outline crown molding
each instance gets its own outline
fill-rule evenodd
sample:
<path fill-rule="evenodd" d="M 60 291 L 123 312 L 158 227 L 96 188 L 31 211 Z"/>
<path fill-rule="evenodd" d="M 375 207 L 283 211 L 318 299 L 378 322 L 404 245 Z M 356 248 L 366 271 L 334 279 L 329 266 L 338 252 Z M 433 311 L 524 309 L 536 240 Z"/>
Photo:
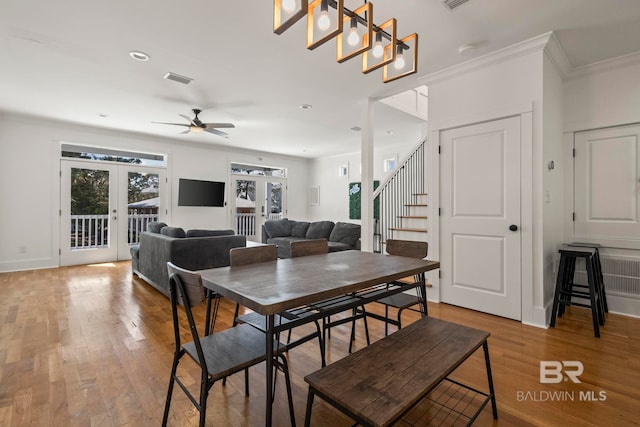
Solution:
<path fill-rule="evenodd" d="M 548 42 L 544 49 L 545 55 L 550 61 L 563 80 L 565 80 L 571 74 L 573 67 L 557 37 L 554 32 L 551 32 Z"/>
<path fill-rule="evenodd" d="M 553 36 L 553 32 L 548 32 L 543 34 L 487 54 L 439 71 L 434 72 L 418 78 L 419 82 L 427 86 L 436 82 L 450 79 L 465 74 L 472 72 L 485 67 L 507 61 L 517 57 L 526 55 L 530 53 L 543 50 Z M 557 49 L 561 50 L 556 39 Z"/>
<path fill-rule="evenodd" d="M 602 72 L 620 68 L 640 63 L 640 51 L 637 52 L 617 57 L 577 67 L 572 68 L 567 76 L 567 80 L 578 78 L 583 76 Z"/>

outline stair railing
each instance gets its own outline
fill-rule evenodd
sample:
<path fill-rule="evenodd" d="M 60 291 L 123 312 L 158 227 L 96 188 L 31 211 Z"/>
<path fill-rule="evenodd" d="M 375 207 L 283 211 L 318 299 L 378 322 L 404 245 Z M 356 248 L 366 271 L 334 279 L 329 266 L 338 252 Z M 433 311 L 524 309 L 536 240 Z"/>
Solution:
<path fill-rule="evenodd" d="M 425 194 L 425 139 L 402 161 L 396 169 L 374 192 L 373 197 L 374 201 L 379 200 L 379 217 L 374 228 L 374 251 L 382 252 L 382 244 L 388 239 L 393 237 L 393 228 L 400 228 L 402 221 L 401 217 L 410 214 L 409 205 L 416 202 L 415 194 Z"/>

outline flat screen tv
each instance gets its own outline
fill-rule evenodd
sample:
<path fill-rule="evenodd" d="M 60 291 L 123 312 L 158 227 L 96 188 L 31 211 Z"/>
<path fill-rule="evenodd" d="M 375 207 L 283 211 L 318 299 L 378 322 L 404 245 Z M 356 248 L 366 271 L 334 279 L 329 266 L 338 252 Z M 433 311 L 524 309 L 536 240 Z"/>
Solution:
<path fill-rule="evenodd" d="M 221 182 L 198 180 L 186 179 L 180 178 L 179 183 L 178 206 L 195 206 L 220 207 L 224 207 L 225 191 L 225 183 Z"/>

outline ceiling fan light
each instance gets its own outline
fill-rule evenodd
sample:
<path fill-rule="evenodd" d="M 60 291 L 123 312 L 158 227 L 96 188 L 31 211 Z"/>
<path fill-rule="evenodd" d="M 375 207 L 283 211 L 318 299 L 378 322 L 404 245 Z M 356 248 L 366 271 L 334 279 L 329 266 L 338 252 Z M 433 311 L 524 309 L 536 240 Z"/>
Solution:
<path fill-rule="evenodd" d="M 205 130 L 201 127 L 197 126 L 191 126 L 190 129 L 192 132 L 202 132 Z"/>

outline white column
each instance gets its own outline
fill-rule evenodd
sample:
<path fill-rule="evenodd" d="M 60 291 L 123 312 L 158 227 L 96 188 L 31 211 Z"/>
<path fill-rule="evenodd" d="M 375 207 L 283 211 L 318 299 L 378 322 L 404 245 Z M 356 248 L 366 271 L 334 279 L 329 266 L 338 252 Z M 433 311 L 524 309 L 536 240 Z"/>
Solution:
<path fill-rule="evenodd" d="M 373 186 L 374 174 L 373 170 L 374 144 L 373 138 L 374 100 L 368 97 L 362 108 L 361 157 L 361 251 L 373 252 L 373 190 Z"/>

